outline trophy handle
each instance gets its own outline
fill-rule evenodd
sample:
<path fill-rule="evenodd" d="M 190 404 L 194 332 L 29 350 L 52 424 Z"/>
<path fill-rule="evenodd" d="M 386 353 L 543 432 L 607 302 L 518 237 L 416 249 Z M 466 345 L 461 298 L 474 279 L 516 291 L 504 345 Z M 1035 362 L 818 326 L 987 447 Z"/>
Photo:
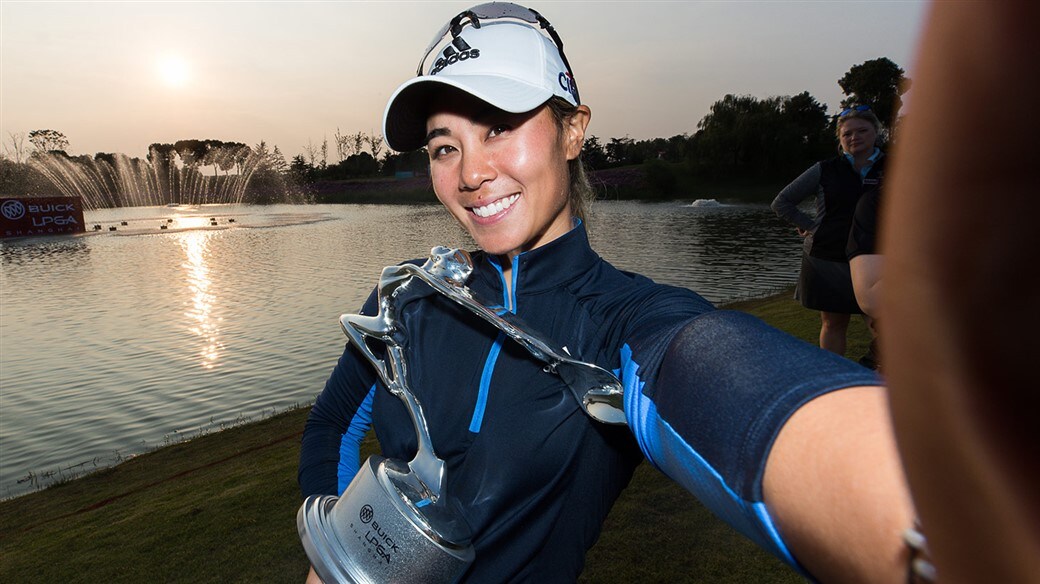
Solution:
<path fill-rule="evenodd" d="M 546 363 L 545 371 L 559 375 L 571 391 L 583 411 L 599 422 L 611 424 L 626 424 L 622 384 L 612 373 L 596 365 L 575 359 L 545 336 L 535 333 L 512 313 L 497 314 L 464 285 L 472 272 L 472 261 L 465 251 L 435 246 L 424 266 L 405 264 L 383 268 L 378 287 L 379 314 L 372 316 L 345 314 L 340 317 L 341 327 L 350 341 L 372 365 L 380 379 L 390 392 L 404 402 L 416 431 L 418 447 L 415 457 L 407 465 L 415 475 L 406 479 L 423 498 L 435 503 L 442 497 L 446 482 L 446 465 L 435 453 L 421 403 L 408 387 L 407 365 L 404 352 L 405 336 L 396 315 L 398 302 L 407 302 L 404 298 L 419 291 L 410 285 L 413 279 L 420 279 L 436 292 L 448 298 L 493 325 L 522 346 L 536 358 Z M 379 339 L 386 347 L 386 360 L 377 356 L 368 345 L 367 339 Z"/>
<path fill-rule="evenodd" d="M 624 409 L 623 386 L 616 376 L 599 366 L 571 358 L 563 348 L 551 343 L 548 337 L 536 333 L 512 313 L 499 314 L 492 310 L 468 288 L 463 284 L 473 269 L 467 252 L 435 246 L 431 251 L 430 258 L 422 267 L 411 264 L 406 264 L 384 268 L 383 277 L 392 276 L 395 281 L 415 277 L 426 283 L 437 292 L 462 306 L 499 329 L 538 359 L 546 363 L 546 371 L 558 374 L 571 390 L 582 409 L 592 418 L 602 423 L 615 424 L 627 424 Z"/>
<path fill-rule="evenodd" d="M 445 462 L 436 456 L 421 404 L 414 394 L 406 387 L 407 371 L 402 347 L 393 341 L 393 324 L 385 318 L 382 310 L 380 315 L 373 317 L 345 314 L 340 317 L 341 327 L 350 341 L 372 365 L 381 380 L 391 393 L 403 401 L 416 431 L 418 447 L 415 457 L 407 464 L 422 484 L 412 486 L 425 499 L 435 503 L 440 499 L 444 491 L 446 472 Z M 389 368 L 387 362 L 375 355 L 366 342 L 366 337 L 376 338 L 386 343 Z"/>

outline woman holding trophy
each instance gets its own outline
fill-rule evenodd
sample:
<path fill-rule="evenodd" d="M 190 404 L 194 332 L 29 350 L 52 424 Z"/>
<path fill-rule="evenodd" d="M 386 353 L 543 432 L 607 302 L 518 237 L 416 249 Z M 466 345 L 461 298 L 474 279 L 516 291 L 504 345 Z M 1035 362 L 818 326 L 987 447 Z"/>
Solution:
<path fill-rule="evenodd" d="M 420 62 L 417 76 L 398 87 L 385 110 L 384 135 L 394 151 L 428 149 L 433 186 L 439 200 L 477 242 L 464 296 L 493 299 L 486 311 L 523 325 L 529 337 L 554 341 L 564 356 L 615 373 L 624 386 L 622 424 L 605 424 L 591 416 L 553 368 L 514 341 L 518 335 L 439 294 L 421 293 L 394 307 L 397 323 L 386 336 L 405 349 L 409 389 L 421 404 L 431 443 L 442 460 L 446 494 L 438 503 L 464 522 L 476 554 L 460 576 L 463 582 L 575 581 L 612 505 L 643 456 L 741 532 L 800 571 L 822 581 L 905 581 L 908 552 L 900 534 L 913 523 L 913 512 L 888 421 L 886 392 L 871 371 L 781 333 L 742 313 L 716 310 L 696 293 L 615 269 L 590 248 L 585 228 L 590 189 L 579 158 L 592 110 L 582 102 L 559 35 L 541 14 L 514 4 L 492 2 L 460 13 L 438 33 Z M 372 426 L 386 457 L 408 460 L 423 446 L 414 429 L 415 413 L 384 388 L 388 379 L 372 370 L 372 351 L 349 345 L 314 406 L 303 437 L 299 476 L 304 495 L 340 495 L 359 473 L 358 444 Z M 361 313 L 370 316 L 387 311 L 386 295 L 374 294 Z M 379 551 L 396 551 L 383 533 Z"/>

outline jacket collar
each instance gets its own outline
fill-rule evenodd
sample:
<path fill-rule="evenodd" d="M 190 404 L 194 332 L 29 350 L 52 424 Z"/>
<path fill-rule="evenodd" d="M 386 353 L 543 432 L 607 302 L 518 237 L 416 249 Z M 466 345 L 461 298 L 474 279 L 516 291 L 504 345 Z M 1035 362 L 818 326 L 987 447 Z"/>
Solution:
<path fill-rule="evenodd" d="M 600 261 L 600 257 L 590 246 L 585 225 L 581 220 L 575 219 L 576 226 L 560 237 L 535 249 L 519 254 L 513 261 L 515 293 L 521 295 L 540 292 L 567 284 L 579 277 Z M 480 251 L 476 256 L 476 271 L 486 282 L 498 290 L 502 290 L 501 271 L 502 262 L 509 261 L 503 256 L 492 256 Z"/>
<path fill-rule="evenodd" d="M 872 154 L 868 157 L 868 161 L 872 164 L 878 160 L 883 154 L 883 153 L 879 148 L 875 146 Z M 850 154 L 843 151 L 842 153 L 847 161 L 854 166 L 854 157 Z"/>

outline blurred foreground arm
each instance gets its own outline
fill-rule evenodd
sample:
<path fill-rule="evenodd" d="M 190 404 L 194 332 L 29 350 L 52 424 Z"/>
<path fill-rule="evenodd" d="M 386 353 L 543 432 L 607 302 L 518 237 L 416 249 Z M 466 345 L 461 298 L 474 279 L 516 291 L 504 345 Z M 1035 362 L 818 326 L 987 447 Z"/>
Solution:
<path fill-rule="evenodd" d="M 1040 274 L 1037 251 L 1040 246 L 1040 200 L 1037 196 L 1035 159 L 1039 125 L 1034 111 L 1036 71 L 1040 56 L 1035 30 L 1040 18 L 1040 4 L 1022 0 L 1011 2 L 935 2 L 916 69 L 912 110 L 901 129 L 883 215 L 886 303 L 882 308 L 881 345 L 889 381 L 896 434 L 918 510 L 942 582 L 1040 582 L 1040 440 L 1036 432 L 1037 422 L 1036 339 L 1040 326 Z"/>

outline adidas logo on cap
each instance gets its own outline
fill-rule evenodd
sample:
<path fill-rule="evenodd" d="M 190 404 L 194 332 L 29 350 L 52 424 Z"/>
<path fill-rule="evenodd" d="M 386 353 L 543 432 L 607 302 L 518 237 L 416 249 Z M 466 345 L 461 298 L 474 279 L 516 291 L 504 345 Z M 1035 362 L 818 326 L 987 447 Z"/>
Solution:
<path fill-rule="evenodd" d="M 456 37 L 452 41 L 442 52 L 442 56 L 435 62 L 429 73 L 431 75 L 435 75 L 446 67 L 461 61 L 479 58 L 480 54 L 479 49 L 473 48 L 461 37 Z"/>

